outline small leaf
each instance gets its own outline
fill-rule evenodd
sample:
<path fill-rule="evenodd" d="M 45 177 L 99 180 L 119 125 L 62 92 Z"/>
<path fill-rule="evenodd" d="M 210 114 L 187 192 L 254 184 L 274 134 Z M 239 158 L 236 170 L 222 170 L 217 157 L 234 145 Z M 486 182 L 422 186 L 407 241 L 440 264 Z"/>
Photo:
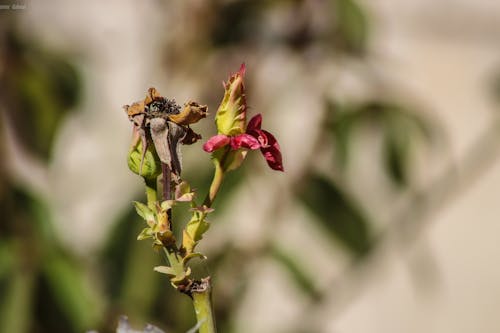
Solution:
<path fill-rule="evenodd" d="M 166 200 L 162 202 L 160 206 L 163 211 L 166 211 L 172 208 L 175 203 L 173 200 Z"/>
<path fill-rule="evenodd" d="M 195 212 L 192 218 L 188 223 L 185 228 L 183 232 L 183 239 L 182 243 L 183 247 L 188 255 L 194 252 L 194 249 L 197 244 L 202 238 L 203 234 L 207 231 L 210 225 L 204 218 L 204 215 L 199 213 Z"/>
<path fill-rule="evenodd" d="M 181 273 L 180 273 L 174 277 L 170 280 L 172 284 L 174 284 L 180 282 L 181 282 L 191 275 L 191 269 L 188 267 L 186 270 Z"/>
<path fill-rule="evenodd" d="M 164 274 L 171 275 L 171 276 L 175 276 L 176 275 L 175 271 L 172 267 L 166 266 L 156 266 L 155 268 L 154 266 L 154 271 Z"/>
<path fill-rule="evenodd" d="M 146 205 L 142 203 L 135 201 L 134 200 L 134 204 L 137 214 L 141 217 L 147 222 L 154 221 L 155 217 L 154 212 Z"/>
<path fill-rule="evenodd" d="M 144 228 L 137 237 L 137 240 L 142 240 L 152 238 L 154 233 L 153 232 L 151 228 L 147 227 L 148 228 Z"/>
<path fill-rule="evenodd" d="M 191 191 L 190 184 L 185 181 L 183 181 L 175 187 L 175 200 L 181 202 L 189 202 L 193 200 L 194 196 L 194 192 Z"/>

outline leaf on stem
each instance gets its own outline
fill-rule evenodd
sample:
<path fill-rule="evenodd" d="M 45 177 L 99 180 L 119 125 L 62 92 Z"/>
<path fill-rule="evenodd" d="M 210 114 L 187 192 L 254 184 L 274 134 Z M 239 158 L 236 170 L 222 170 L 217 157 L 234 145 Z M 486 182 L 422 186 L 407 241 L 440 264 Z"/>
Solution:
<path fill-rule="evenodd" d="M 171 276 L 175 276 L 176 275 L 175 271 L 172 267 L 166 266 L 156 266 L 155 268 L 154 266 L 154 271 L 164 274 L 171 275 Z"/>
<path fill-rule="evenodd" d="M 205 219 L 205 214 L 201 214 L 198 212 L 194 212 L 192 219 L 188 223 L 183 231 L 183 235 L 182 246 L 188 255 L 192 254 L 198 242 L 202 239 L 203 235 L 208 229 L 210 225 Z"/>
<path fill-rule="evenodd" d="M 141 217 L 151 226 L 154 224 L 155 219 L 155 215 L 153 211 L 146 205 L 142 203 L 135 201 L 134 200 L 134 204 L 137 214 Z"/>

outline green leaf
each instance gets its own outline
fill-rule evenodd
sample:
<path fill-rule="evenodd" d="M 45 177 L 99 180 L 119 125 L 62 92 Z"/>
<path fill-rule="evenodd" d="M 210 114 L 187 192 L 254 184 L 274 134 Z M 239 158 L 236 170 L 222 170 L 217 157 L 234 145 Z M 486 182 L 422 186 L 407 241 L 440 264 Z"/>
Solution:
<path fill-rule="evenodd" d="M 289 274 L 292 280 L 300 290 L 307 294 L 310 297 L 315 300 L 320 300 L 322 295 L 315 285 L 314 281 L 314 276 L 311 276 L 306 268 L 301 266 L 296 259 L 277 246 L 272 246 L 269 252 L 272 258 L 278 262 Z"/>
<path fill-rule="evenodd" d="M 13 252 L 14 251 L 13 247 L 10 242 L 8 243 L 4 241 L 0 242 L 0 281 L 11 271 L 14 266 L 15 260 L 16 260 L 15 256 Z"/>
<path fill-rule="evenodd" d="M 408 186 L 411 182 L 410 177 L 411 158 L 414 152 L 416 141 L 422 138 L 429 142 L 433 139 L 434 135 L 432 128 L 423 118 L 397 105 L 384 104 L 383 121 L 385 133 L 384 160 L 387 172 L 393 182 L 400 187 Z"/>
<path fill-rule="evenodd" d="M 314 213 L 317 219 L 329 234 L 339 241 L 354 255 L 360 257 L 367 253 L 370 249 L 372 245 L 372 237 L 370 233 L 369 222 L 359 207 L 343 192 L 333 183 L 319 175 L 311 175 L 305 183 L 303 190 L 299 194 L 299 198 L 310 211 Z"/>
<path fill-rule="evenodd" d="M 79 332 L 84 331 L 96 326 L 104 313 L 99 299 L 93 288 L 83 278 L 83 271 L 75 265 L 75 260 L 67 257 L 59 253 L 53 253 L 44 261 L 43 274 L 48 284 L 55 299 L 66 316 L 69 318 L 74 330 Z"/>
<path fill-rule="evenodd" d="M 78 71 L 65 57 L 45 49 L 33 42 L 24 40 L 17 34 L 11 33 L 7 35 L 4 52 L 9 59 L 16 59 L 5 67 L 2 86 L 4 101 L 7 106 L 5 109 L 13 123 L 17 136 L 29 150 L 45 160 L 49 159 L 56 134 L 66 115 L 73 110 L 79 99 L 81 83 Z"/>
<path fill-rule="evenodd" d="M 155 215 L 153 211 L 146 205 L 140 202 L 136 201 L 134 201 L 134 206 L 138 215 L 145 220 L 149 225 L 152 221 L 154 224 L 155 219 Z"/>
<path fill-rule="evenodd" d="M 5 294 L 2 295 L 2 301 L 0 304 L 0 332 L 8 332 L 25 333 L 29 332 L 31 324 L 32 308 L 32 303 L 33 299 L 32 295 L 35 279 L 32 272 L 27 272 L 17 271 L 9 279 Z"/>
<path fill-rule="evenodd" d="M 137 237 L 137 240 L 142 240 L 146 239 L 153 238 L 153 236 L 154 232 L 153 232 L 152 228 L 148 227 L 146 228 L 144 228 Z"/>
<path fill-rule="evenodd" d="M 205 215 L 194 211 L 192 219 L 188 223 L 185 228 L 183 232 L 183 236 L 182 245 L 185 250 L 187 255 L 189 255 L 194 252 L 194 249 L 197 244 L 202 238 L 204 233 L 208 230 L 210 225 L 205 219 Z"/>
<path fill-rule="evenodd" d="M 345 106 L 331 101 L 327 101 L 326 106 L 330 118 L 328 126 L 333 136 L 335 147 L 335 151 L 336 161 L 338 165 L 342 170 L 347 167 L 351 153 L 351 143 L 355 132 L 362 123 L 372 120 L 376 116 L 377 112 L 372 110 L 369 106 L 361 105 L 362 106 L 353 105 Z"/>
<path fill-rule="evenodd" d="M 184 281 L 185 279 L 191 275 L 191 268 L 188 267 L 186 270 L 181 272 L 172 278 L 170 279 L 171 283 L 175 286 L 176 283 Z"/>
<path fill-rule="evenodd" d="M 339 39 L 343 47 L 348 51 L 358 54 L 364 53 L 366 49 L 366 44 L 368 37 L 368 22 L 365 14 L 363 10 L 355 0 L 334 0 L 335 12 L 337 21 L 336 32 Z"/>
<path fill-rule="evenodd" d="M 195 192 L 191 191 L 191 189 L 189 183 L 185 181 L 183 181 L 175 187 L 175 200 L 181 202 L 189 202 L 193 200 Z"/>
<path fill-rule="evenodd" d="M 175 270 L 171 267 L 167 266 L 156 266 L 155 268 L 154 266 L 154 271 L 164 274 L 171 275 L 171 276 L 175 276 L 176 274 Z"/>

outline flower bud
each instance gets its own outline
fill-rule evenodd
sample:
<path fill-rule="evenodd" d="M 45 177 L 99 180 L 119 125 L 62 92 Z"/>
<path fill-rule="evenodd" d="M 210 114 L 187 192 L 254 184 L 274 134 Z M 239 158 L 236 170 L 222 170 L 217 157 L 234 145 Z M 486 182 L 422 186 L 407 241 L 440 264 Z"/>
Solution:
<path fill-rule="evenodd" d="M 242 64 L 239 71 L 231 76 L 227 82 L 223 84 L 225 89 L 225 94 L 216 114 L 215 120 L 217 128 L 219 134 L 229 135 L 228 136 L 241 134 L 245 132 L 246 120 L 246 101 L 244 84 L 243 80 L 245 72 L 245 65 Z"/>

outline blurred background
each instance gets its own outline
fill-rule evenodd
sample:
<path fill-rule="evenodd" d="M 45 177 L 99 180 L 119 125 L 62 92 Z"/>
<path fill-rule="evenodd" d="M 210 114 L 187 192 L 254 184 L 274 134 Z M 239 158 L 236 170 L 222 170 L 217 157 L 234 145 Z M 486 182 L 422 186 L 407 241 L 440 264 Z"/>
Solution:
<path fill-rule="evenodd" d="M 213 117 L 224 91 L 220 84 L 245 61 L 247 68 L 246 85 L 250 114 L 263 113 L 263 127 L 278 137 L 284 158 L 285 174 L 271 171 L 260 154 L 251 154 L 242 168 L 228 176 L 211 218 L 212 226 L 200 247 L 209 259 L 196 265 L 196 274 L 213 276 L 213 300 L 220 333 L 288 332 L 292 333 L 363 332 L 500 332 L 499 199 L 500 191 L 500 164 L 496 158 L 500 141 L 500 2 L 456 0 L 283 0 L 61 1 L 0 1 L 0 332 L 18 333 L 81 332 L 95 328 L 102 333 L 114 332 L 119 314 L 127 314 L 135 328 L 151 322 L 167 332 L 186 332 L 196 323 L 189 298 L 174 291 L 165 277 L 151 270 L 165 260 L 145 241 L 135 241 L 143 223 L 133 210 L 132 200 L 145 200 L 141 180 L 127 169 L 126 160 L 132 128 L 121 106 L 143 98 L 150 85 L 181 104 L 190 99 L 209 105 L 210 117 L 193 127 L 206 138 L 214 134 Z M 212 177 L 212 164 L 199 143 L 183 148 L 184 176 L 203 196 Z M 179 213 L 174 219 L 180 223 L 188 217 Z"/>

